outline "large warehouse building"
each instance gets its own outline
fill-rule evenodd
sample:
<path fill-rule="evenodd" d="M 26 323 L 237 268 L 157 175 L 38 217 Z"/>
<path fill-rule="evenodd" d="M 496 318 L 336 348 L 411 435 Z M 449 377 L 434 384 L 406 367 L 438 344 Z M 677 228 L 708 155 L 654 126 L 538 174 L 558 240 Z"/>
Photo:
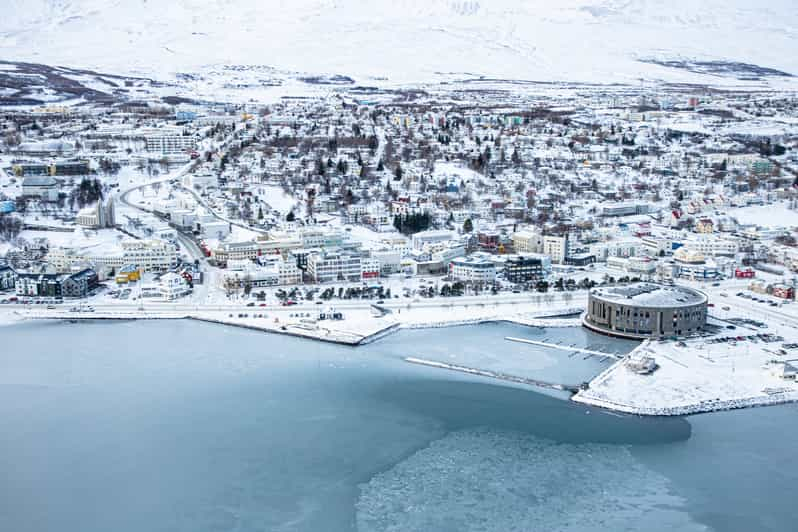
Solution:
<path fill-rule="evenodd" d="M 698 333 L 706 325 L 707 309 L 707 298 L 703 293 L 686 287 L 648 283 L 639 283 L 631 285 L 612 287 L 601 287 L 591 290 L 588 301 L 588 308 L 583 317 L 583 324 L 588 328 L 598 332 L 623 337 L 641 339 L 692 335 Z"/>

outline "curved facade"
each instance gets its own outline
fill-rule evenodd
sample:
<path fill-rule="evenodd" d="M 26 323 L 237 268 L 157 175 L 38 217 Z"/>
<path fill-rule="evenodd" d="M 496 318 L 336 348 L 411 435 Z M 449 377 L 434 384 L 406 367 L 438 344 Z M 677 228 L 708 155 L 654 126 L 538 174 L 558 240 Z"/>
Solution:
<path fill-rule="evenodd" d="M 699 332 L 706 324 L 707 310 L 707 297 L 699 291 L 679 286 L 662 285 L 651 283 L 638 283 L 633 285 L 614 287 L 603 287 L 592 289 L 589 295 L 587 312 L 583 315 L 583 325 L 598 332 L 618 336 L 638 339 L 693 335 Z"/>

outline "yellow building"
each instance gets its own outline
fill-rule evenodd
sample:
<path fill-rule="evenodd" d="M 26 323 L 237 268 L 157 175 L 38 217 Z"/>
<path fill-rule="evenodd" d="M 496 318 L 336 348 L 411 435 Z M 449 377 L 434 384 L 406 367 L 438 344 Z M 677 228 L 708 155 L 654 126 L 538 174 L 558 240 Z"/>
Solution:
<path fill-rule="evenodd" d="M 705 258 L 703 254 L 688 247 L 684 246 L 679 248 L 675 251 L 673 255 L 675 260 L 679 262 L 690 264 L 700 264 L 705 262 Z"/>
<path fill-rule="evenodd" d="M 705 234 L 713 233 L 714 229 L 714 224 L 712 220 L 707 218 L 703 218 L 698 220 L 695 227 L 697 232 Z"/>
<path fill-rule="evenodd" d="M 130 282 L 135 282 L 141 280 L 141 273 L 137 266 L 133 265 L 128 265 L 121 268 L 117 273 L 115 277 L 116 284 L 126 284 Z"/>

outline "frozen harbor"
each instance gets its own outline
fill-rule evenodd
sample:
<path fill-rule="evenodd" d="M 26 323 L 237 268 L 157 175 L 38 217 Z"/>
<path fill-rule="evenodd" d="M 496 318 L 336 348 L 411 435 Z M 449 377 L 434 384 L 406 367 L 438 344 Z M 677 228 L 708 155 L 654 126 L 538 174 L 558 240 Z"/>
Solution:
<path fill-rule="evenodd" d="M 583 329 L 535 329 L 502 323 L 444 329 L 404 330 L 359 349 L 186 320 L 109 322 L 28 322 L 4 327 L 0 359 L 0 422 L 15 429 L 1 432 L 0 519 L 9 530 L 158 531 L 280 530 L 289 532 L 445 530 L 499 532 L 522 529 L 585 532 L 601 527 L 661 531 L 775 532 L 790 529 L 793 519 L 795 468 L 776 467 L 792 457 L 794 405 L 683 418 L 655 418 L 621 415 L 564 400 L 563 394 L 545 395 L 528 386 L 406 363 L 405 355 L 490 370 L 508 364 L 512 373 L 543 380 L 573 382 L 595 374 L 607 365 L 538 346 L 506 342 L 505 336 L 573 343 L 596 350 L 629 350 L 635 343 L 595 335 Z M 45 511 L 31 511 L 31 501 L 47 500 Z"/>
<path fill-rule="evenodd" d="M 342 308 L 343 320 L 316 320 L 319 310 L 316 305 L 268 308 L 213 305 L 150 304 L 146 307 L 111 305 L 90 312 L 72 312 L 65 308 L 3 308 L 3 320 L 12 324 L 21 319 L 112 320 L 145 319 L 191 319 L 279 334 L 354 346 L 372 342 L 403 329 L 433 329 L 503 322 L 527 326 L 523 336 L 507 338 L 531 347 L 535 346 L 581 360 L 595 359 L 602 363 L 579 381 L 562 381 L 571 386 L 589 381 L 589 386 L 574 395 L 574 401 L 615 411 L 643 415 L 685 415 L 711 411 L 778 404 L 798 400 L 798 383 L 779 374 L 779 368 L 798 358 L 798 352 L 788 352 L 781 347 L 782 343 L 798 342 L 788 315 L 780 322 L 774 321 L 768 330 L 748 325 L 735 326 L 734 331 L 725 327 L 744 311 L 741 307 L 721 312 L 722 318 L 711 320 L 718 331 L 712 335 L 677 343 L 673 341 L 644 343 L 634 353 L 653 357 L 658 367 L 653 374 L 643 375 L 630 370 L 624 357 L 638 342 L 628 342 L 625 350 L 594 348 L 590 345 L 577 345 L 569 335 L 553 342 L 539 331 L 546 330 L 582 331 L 574 314 L 580 310 L 573 301 L 543 305 L 511 299 L 489 302 L 467 301 L 457 304 L 441 299 L 407 304 L 388 304 L 380 314 L 368 303 L 352 303 Z M 503 353 L 489 360 L 482 356 L 476 365 L 464 364 L 454 353 L 436 362 L 524 379 L 529 377 L 528 370 L 536 365 L 531 359 L 520 361 Z M 419 358 L 428 358 L 424 352 Z"/>

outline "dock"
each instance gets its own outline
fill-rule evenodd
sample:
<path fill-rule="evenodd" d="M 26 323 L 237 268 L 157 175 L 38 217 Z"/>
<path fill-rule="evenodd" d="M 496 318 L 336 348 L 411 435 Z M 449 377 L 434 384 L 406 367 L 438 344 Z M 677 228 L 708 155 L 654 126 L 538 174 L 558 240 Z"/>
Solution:
<path fill-rule="evenodd" d="M 560 391 L 566 391 L 572 393 L 576 393 L 582 388 L 577 385 L 553 383 L 536 379 L 529 378 L 473 368 L 411 357 L 406 357 L 405 361 L 410 363 L 469 374 L 478 376 L 491 378 L 521 384 Z"/>
<path fill-rule="evenodd" d="M 256 320 L 253 312 L 252 317 L 241 317 L 239 312 L 217 311 L 207 312 L 149 309 L 145 310 L 107 310 L 74 312 L 60 309 L 38 309 L 19 315 L 26 320 L 60 320 L 69 322 L 115 320 L 149 320 L 164 319 L 179 320 L 186 319 L 290 336 L 349 346 L 355 346 L 372 343 L 399 330 L 399 324 L 394 321 L 374 321 L 371 326 L 352 330 L 334 327 L 340 322 L 330 321 L 322 321 L 315 323 L 307 323 L 288 321 L 275 322 L 264 314 Z"/>
<path fill-rule="evenodd" d="M 578 353 L 584 354 L 589 356 L 608 357 L 618 360 L 624 358 L 616 354 L 600 351 L 557 344 L 514 337 L 505 337 L 505 340 L 539 346 L 548 348 L 557 349 L 570 352 L 571 354 Z"/>

